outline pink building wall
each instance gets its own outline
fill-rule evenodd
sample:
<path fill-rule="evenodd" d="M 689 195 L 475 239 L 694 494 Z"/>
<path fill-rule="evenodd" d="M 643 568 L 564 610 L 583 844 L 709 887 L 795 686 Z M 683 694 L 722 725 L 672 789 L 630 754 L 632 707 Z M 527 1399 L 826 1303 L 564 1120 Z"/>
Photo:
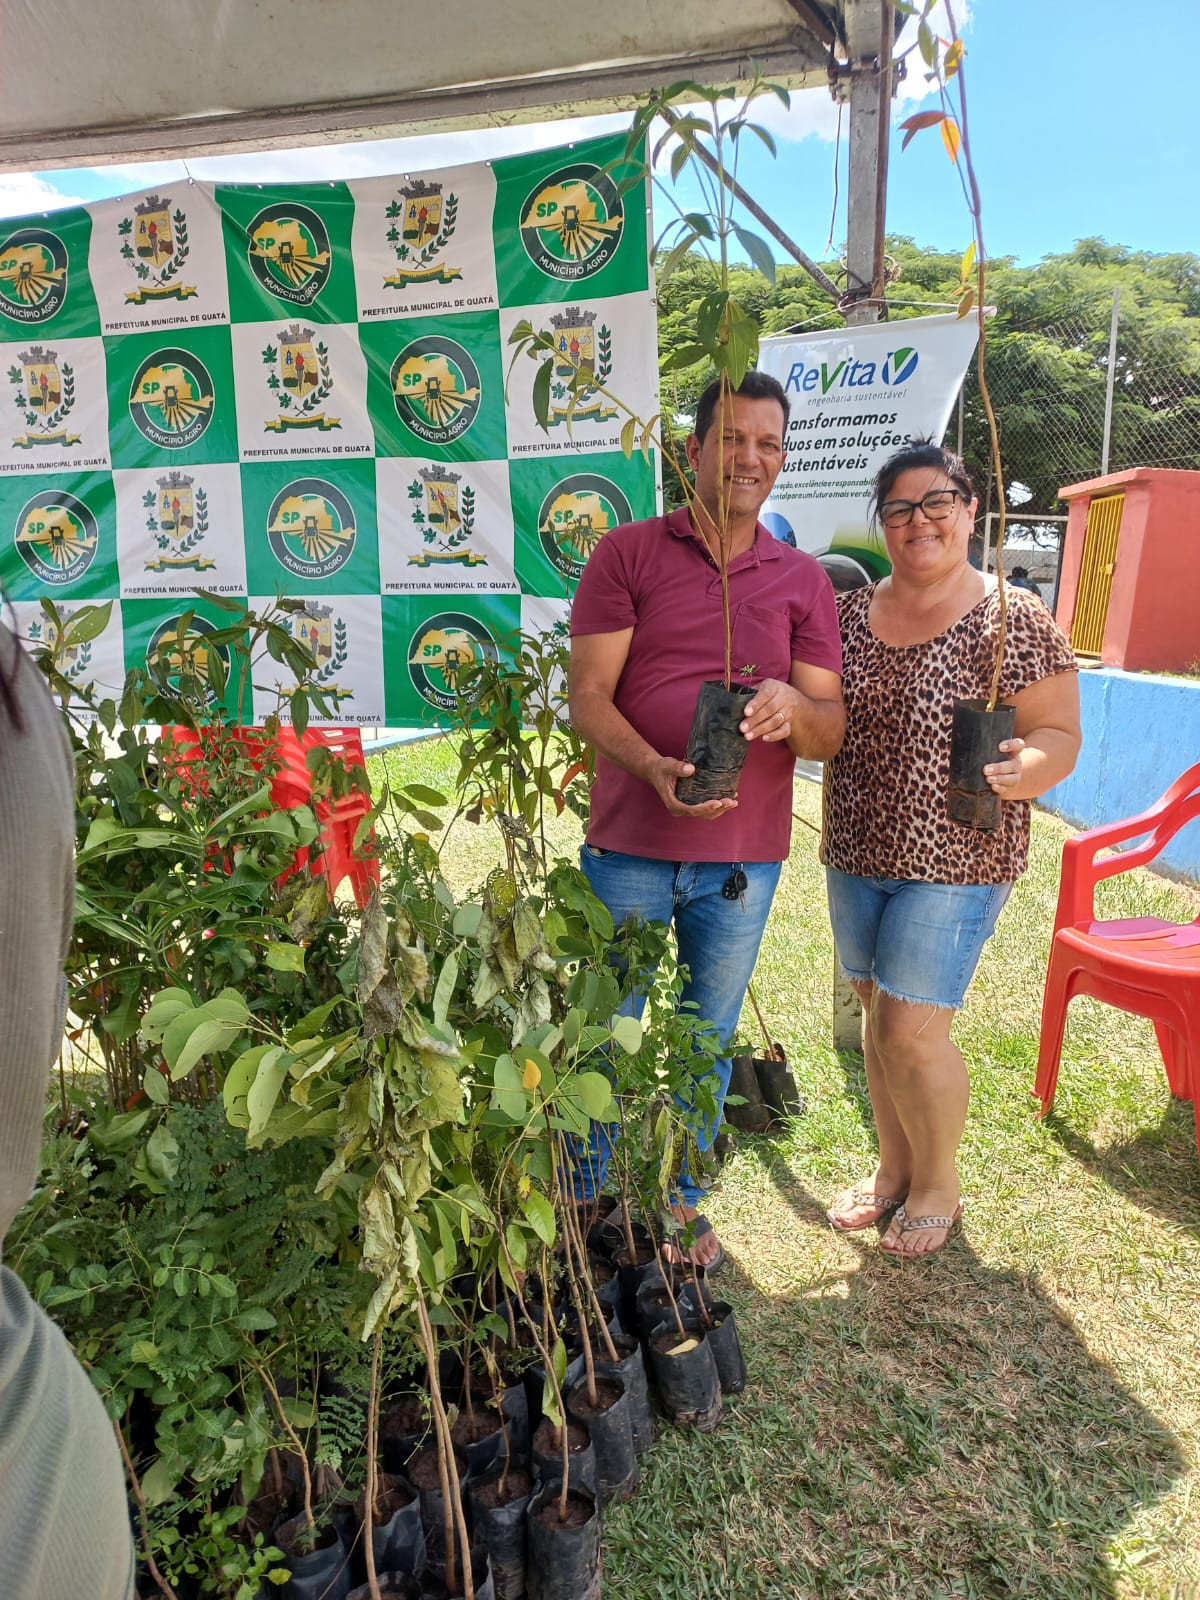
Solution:
<path fill-rule="evenodd" d="M 1069 635 L 1078 593 L 1088 509 L 1092 499 L 1123 489 L 1125 497 L 1101 656 L 1102 664 L 1132 671 L 1184 672 L 1200 664 L 1200 587 L 1197 558 L 1200 553 L 1200 472 L 1138 467 L 1060 489 L 1060 497 L 1068 502 L 1068 520 L 1055 618 Z"/>

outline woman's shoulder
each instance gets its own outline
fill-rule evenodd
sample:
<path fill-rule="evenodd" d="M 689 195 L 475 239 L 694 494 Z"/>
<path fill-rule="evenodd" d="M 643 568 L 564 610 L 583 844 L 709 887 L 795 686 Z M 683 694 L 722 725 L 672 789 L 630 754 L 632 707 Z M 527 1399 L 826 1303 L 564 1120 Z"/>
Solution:
<path fill-rule="evenodd" d="M 871 582 L 859 587 L 836 594 L 835 598 L 839 619 L 843 626 L 853 619 L 865 617 L 873 595 L 877 587 L 877 582 Z"/>

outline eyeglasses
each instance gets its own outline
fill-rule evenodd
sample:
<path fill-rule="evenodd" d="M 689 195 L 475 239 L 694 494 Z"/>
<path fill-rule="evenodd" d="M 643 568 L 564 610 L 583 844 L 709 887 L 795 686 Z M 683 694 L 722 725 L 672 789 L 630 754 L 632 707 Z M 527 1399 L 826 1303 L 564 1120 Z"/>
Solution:
<path fill-rule="evenodd" d="M 883 503 L 878 509 L 879 520 L 887 528 L 897 528 L 907 526 L 912 520 L 915 511 L 919 508 L 927 519 L 935 521 L 944 520 L 952 514 L 957 498 L 968 502 L 970 498 L 963 490 L 952 488 L 930 492 L 918 503 L 898 499 Z"/>

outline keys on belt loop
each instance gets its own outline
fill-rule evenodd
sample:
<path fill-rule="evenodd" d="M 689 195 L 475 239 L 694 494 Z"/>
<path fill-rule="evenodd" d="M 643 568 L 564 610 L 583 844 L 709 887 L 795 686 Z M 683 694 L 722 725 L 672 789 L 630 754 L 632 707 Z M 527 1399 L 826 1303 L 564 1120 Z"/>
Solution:
<path fill-rule="evenodd" d="M 729 901 L 742 900 L 744 910 L 744 895 L 748 885 L 748 880 L 743 863 L 737 862 L 732 865 L 730 874 L 722 886 L 722 897 Z"/>

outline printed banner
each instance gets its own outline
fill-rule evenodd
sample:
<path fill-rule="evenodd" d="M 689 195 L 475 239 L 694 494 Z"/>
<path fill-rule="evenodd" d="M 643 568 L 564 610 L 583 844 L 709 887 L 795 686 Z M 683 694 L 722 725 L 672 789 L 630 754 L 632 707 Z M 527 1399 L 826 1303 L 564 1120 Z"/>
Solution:
<path fill-rule="evenodd" d="M 838 589 L 854 588 L 888 570 L 882 541 L 872 536 L 870 526 L 871 480 L 884 461 L 905 443 L 928 438 L 941 441 L 977 339 L 976 318 L 942 315 L 762 340 L 758 365 L 783 383 L 791 408 L 785 462 L 762 518 L 777 538 L 818 556 Z"/>
<path fill-rule="evenodd" d="M 660 502 L 657 464 L 623 457 L 616 395 L 649 418 L 657 409 L 656 321 L 649 270 L 646 185 L 619 194 L 623 134 L 554 150 L 417 175 L 291 186 L 181 184 L 0 226 L 0 575 L 25 640 L 42 643 L 51 626 L 38 602 L 48 596 L 65 619 L 85 603 L 113 601 L 110 625 L 63 664 L 68 678 L 112 692 L 148 653 L 174 660 L 179 617 L 193 610 L 201 637 L 229 621 L 198 589 L 263 607 L 282 594 L 304 600 L 292 627 L 314 653 L 334 724 L 437 725 L 455 705 L 467 667 L 516 629 L 561 630 L 580 570 L 601 534 L 619 522 L 655 515 Z M 531 401 L 536 364 L 524 357 L 510 374 L 509 334 L 524 319 L 556 340 L 549 430 L 538 428 Z M 237 714 L 260 721 L 278 706 L 268 661 Z M 568 379 L 581 365 L 589 378 L 568 425 Z M 187 648 L 202 659 L 203 636 Z"/>

